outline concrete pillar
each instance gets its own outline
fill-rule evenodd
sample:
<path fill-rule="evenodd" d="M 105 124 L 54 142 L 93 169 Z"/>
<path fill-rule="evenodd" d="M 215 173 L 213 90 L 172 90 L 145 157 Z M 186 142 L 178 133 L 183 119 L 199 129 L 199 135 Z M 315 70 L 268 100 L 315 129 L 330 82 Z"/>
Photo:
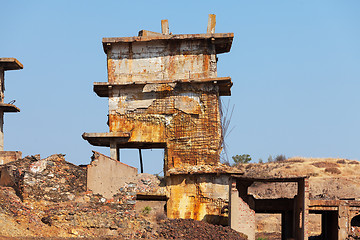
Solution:
<path fill-rule="evenodd" d="M 295 198 L 294 210 L 295 218 L 295 238 L 300 240 L 304 239 L 308 239 L 308 219 L 309 211 L 308 207 L 309 199 L 309 187 L 308 180 L 306 177 L 305 179 L 299 180 L 298 183 L 298 193 L 296 197 Z"/>
<path fill-rule="evenodd" d="M 216 15 L 214 14 L 209 14 L 208 21 L 207 30 L 207 34 L 214 34 L 215 32 L 216 19 Z"/>
<path fill-rule="evenodd" d="M 338 214 L 338 240 L 342 240 L 347 238 L 349 230 L 350 230 L 350 223 L 351 219 L 349 217 L 349 206 L 344 205 L 340 205 L 339 207 Z"/>
<path fill-rule="evenodd" d="M 162 34 L 167 35 L 169 35 L 169 24 L 167 19 L 163 19 L 165 20 L 161 20 L 161 26 Z"/>
<path fill-rule="evenodd" d="M 230 180 L 229 195 L 229 224 L 231 228 L 237 231 L 245 234 L 248 236 L 248 240 L 255 240 L 255 230 L 256 226 L 255 213 L 255 204 L 253 198 L 247 194 L 247 190 L 251 183 L 247 183 L 241 184 L 237 183 L 235 179 Z"/>
<path fill-rule="evenodd" d="M 119 161 L 119 154 L 117 145 L 115 141 L 111 141 L 113 142 L 110 142 L 110 157 L 114 159 Z"/>

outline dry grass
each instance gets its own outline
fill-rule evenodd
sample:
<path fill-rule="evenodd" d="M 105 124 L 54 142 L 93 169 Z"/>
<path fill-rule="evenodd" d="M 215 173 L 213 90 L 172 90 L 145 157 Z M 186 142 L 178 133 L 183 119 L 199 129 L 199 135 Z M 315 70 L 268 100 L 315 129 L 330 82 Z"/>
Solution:
<path fill-rule="evenodd" d="M 330 162 L 317 162 L 310 164 L 312 165 L 319 168 L 336 168 L 340 166 L 336 163 Z"/>
<path fill-rule="evenodd" d="M 354 160 L 350 162 L 348 163 L 350 164 L 359 164 L 359 162 L 355 160 Z"/>
<path fill-rule="evenodd" d="M 342 160 L 349 161 L 354 161 L 359 162 L 355 160 L 351 160 L 342 158 L 316 158 L 308 157 L 294 156 L 296 157 L 292 157 L 287 160 L 287 161 L 291 160 L 289 161 L 298 160 L 304 160 L 306 162 L 316 162 L 323 161 L 330 162 L 334 162 Z"/>
<path fill-rule="evenodd" d="M 346 162 L 343 158 L 342 160 L 338 160 L 336 163 L 342 164 L 346 164 Z"/>
<path fill-rule="evenodd" d="M 290 158 L 286 160 L 286 162 L 299 163 L 301 163 L 305 161 L 304 159 L 292 158 Z"/>
<path fill-rule="evenodd" d="M 341 170 L 337 168 L 333 167 L 328 167 L 330 168 L 326 168 L 325 171 L 326 173 L 337 174 L 341 174 Z"/>

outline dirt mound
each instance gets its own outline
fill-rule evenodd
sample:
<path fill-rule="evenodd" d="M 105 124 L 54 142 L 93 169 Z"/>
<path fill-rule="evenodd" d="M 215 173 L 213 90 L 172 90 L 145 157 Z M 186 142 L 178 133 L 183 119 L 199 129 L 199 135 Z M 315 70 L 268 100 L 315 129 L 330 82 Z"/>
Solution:
<path fill-rule="evenodd" d="M 248 237 L 227 227 L 219 226 L 210 224 L 205 222 L 197 221 L 190 219 L 168 219 L 159 224 L 158 237 L 166 239 L 190 239 L 207 240 L 211 239 L 215 240 L 226 239 L 233 239 L 244 240 Z"/>

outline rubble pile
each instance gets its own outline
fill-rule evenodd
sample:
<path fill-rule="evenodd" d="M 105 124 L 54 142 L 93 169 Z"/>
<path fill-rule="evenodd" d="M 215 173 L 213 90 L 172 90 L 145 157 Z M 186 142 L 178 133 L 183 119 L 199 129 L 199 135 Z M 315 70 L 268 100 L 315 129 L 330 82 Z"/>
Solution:
<path fill-rule="evenodd" d="M 229 227 L 225 227 L 217 225 L 213 225 L 202 221 L 198 221 L 190 219 L 167 219 L 161 223 L 158 232 L 158 236 L 167 239 L 187 239 L 210 240 L 232 239 L 237 240 L 246 240 L 248 237 L 234 230 Z"/>
<path fill-rule="evenodd" d="M 350 232 L 348 239 L 351 240 L 355 240 L 360 239 L 360 227 L 351 227 Z"/>
<path fill-rule="evenodd" d="M 127 239 L 137 238 L 143 235 L 150 222 L 135 214 L 136 184 L 130 183 L 119 189 L 118 193 L 109 200 L 98 194 L 94 194 L 90 191 L 86 191 L 86 169 L 72 164 L 65 161 L 64 155 L 59 154 L 43 159 L 32 156 L 0 166 L 0 180 L 0 214 L 6 221 L 1 225 L 8 223 L 21 225 L 28 232 L 22 236 L 50 237 L 54 236 L 65 237 L 82 237 L 115 236 Z M 13 236 L 11 232 L 0 231 L 0 236 Z"/>
<path fill-rule="evenodd" d="M 86 191 L 86 169 L 72 164 L 65 161 L 64 155 L 59 154 L 57 155 L 53 155 L 47 158 L 40 160 L 31 162 L 23 178 L 23 198 L 30 201 L 30 200 L 34 201 L 43 200 L 54 202 L 72 200 L 81 193 Z"/>
<path fill-rule="evenodd" d="M 136 181 L 136 192 L 140 194 L 147 194 L 162 195 L 166 195 L 166 189 L 165 184 L 163 179 L 160 180 L 157 176 L 151 174 L 145 173 L 140 173 L 142 174 L 138 174 Z"/>

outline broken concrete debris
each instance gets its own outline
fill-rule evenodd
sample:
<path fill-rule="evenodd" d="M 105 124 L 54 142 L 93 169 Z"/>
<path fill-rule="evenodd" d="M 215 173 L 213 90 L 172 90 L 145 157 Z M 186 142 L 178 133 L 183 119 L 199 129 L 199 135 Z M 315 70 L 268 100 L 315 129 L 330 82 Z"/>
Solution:
<path fill-rule="evenodd" d="M 90 236 L 95 232 L 87 230 L 92 228 L 99 229 L 111 229 L 116 232 L 119 229 L 127 229 L 136 224 L 141 225 L 141 221 L 136 221 L 135 210 L 134 210 L 136 195 L 136 184 L 129 184 L 121 188 L 110 198 L 106 198 L 99 194 L 95 194 L 87 190 L 86 184 L 87 180 L 86 176 L 87 172 L 85 168 L 77 166 L 65 161 L 64 155 L 53 155 L 44 159 L 38 159 L 34 157 L 27 157 L 23 159 L 8 163 L 1 167 L 1 178 L 6 171 L 8 177 L 11 181 L 11 188 L 3 186 L 0 190 L 0 204 L 2 204 L 2 211 L 11 216 L 17 221 L 22 222 L 33 222 L 35 227 L 44 228 L 44 224 L 69 231 L 76 229 L 86 236 Z M 134 234 L 129 236 L 136 237 L 135 231 Z M 8 202 L 9 199 L 14 201 Z"/>

